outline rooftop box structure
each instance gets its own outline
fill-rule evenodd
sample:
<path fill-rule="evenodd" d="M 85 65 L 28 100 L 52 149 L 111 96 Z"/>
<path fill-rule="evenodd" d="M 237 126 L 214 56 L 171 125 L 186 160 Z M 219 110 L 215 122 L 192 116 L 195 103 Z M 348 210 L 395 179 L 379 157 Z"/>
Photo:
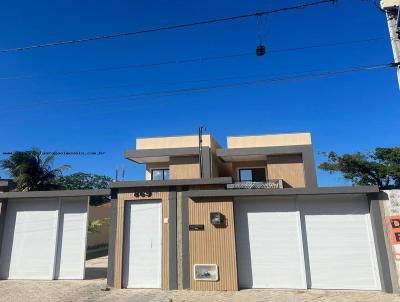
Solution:
<path fill-rule="evenodd" d="M 227 149 L 236 148 L 243 148 L 266 147 L 288 146 L 305 145 L 311 145 L 311 133 L 293 133 L 289 134 L 273 134 L 263 135 L 241 136 L 227 136 Z"/>

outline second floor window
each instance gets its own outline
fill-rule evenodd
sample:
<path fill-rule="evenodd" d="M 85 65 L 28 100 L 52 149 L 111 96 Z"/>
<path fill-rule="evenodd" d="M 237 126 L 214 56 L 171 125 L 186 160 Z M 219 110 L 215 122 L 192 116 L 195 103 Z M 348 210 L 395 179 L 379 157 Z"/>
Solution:
<path fill-rule="evenodd" d="M 266 173 L 265 168 L 248 168 L 244 169 L 239 169 L 239 181 L 244 182 L 265 182 L 266 180 Z"/>
<path fill-rule="evenodd" d="M 169 178 L 169 169 L 152 169 L 151 172 L 151 180 L 168 180 Z"/>

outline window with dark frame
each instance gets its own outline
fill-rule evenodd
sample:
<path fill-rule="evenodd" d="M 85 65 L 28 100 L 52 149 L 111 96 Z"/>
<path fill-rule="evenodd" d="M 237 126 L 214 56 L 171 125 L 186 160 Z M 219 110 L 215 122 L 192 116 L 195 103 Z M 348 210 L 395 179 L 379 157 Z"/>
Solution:
<path fill-rule="evenodd" d="M 152 169 L 151 172 L 151 180 L 168 180 L 169 178 L 169 169 Z"/>
<path fill-rule="evenodd" d="M 265 168 L 248 168 L 244 169 L 239 169 L 239 181 L 244 182 L 265 182 L 266 180 L 266 173 Z"/>

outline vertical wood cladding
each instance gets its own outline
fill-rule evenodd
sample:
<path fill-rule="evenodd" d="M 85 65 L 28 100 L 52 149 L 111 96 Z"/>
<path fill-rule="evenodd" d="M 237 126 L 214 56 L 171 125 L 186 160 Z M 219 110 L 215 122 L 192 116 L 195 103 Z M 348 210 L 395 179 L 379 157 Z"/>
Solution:
<path fill-rule="evenodd" d="M 296 188 L 305 187 L 305 183 L 304 166 L 301 154 L 293 154 L 289 155 L 268 156 L 267 161 L 268 179 L 282 179 L 291 187 Z"/>
<path fill-rule="evenodd" d="M 125 214 L 124 211 L 126 201 L 151 200 L 161 200 L 162 204 L 162 219 L 169 217 L 169 191 L 161 192 L 153 192 L 150 197 L 135 196 L 135 192 L 131 189 L 123 190 L 118 193 L 117 206 L 116 230 L 114 260 L 114 284 L 115 288 L 122 288 L 123 259 L 124 223 Z M 161 221 L 162 227 L 162 289 L 169 289 L 169 224 L 166 224 Z M 175 223 L 171 221 L 168 223 Z"/>
<path fill-rule="evenodd" d="M 235 240 L 233 206 L 233 202 L 231 198 L 211 198 L 206 200 L 196 201 L 189 199 L 189 224 L 204 224 L 204 231 L 189 231 L 190 289 L 197 290 L 238 290 Z M 219 271 L 219 277 L 218 281 L 198 281 L 194 280 L 193 271 L 194 264 L 217 264 Z M 226 218 L 226 227 L 216 227 L 210 224 L 209 219 L 210 212 L 221 212 Z"/>
<path fill-rule="evenodd" d="M 194 157 L 192 156 L 190 157 L 181 157 L 171 158 L 170 164 L 169 169 L 170 167 L 170 179 L 196 179 L 200 178 L 200 173 L 199 162 L 198 157 Z"/>

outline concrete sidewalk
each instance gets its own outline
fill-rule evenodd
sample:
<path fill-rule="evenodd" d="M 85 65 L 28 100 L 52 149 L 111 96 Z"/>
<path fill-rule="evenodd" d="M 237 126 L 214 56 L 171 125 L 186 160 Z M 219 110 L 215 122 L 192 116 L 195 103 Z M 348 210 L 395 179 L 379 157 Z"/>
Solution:
<path fill-rule="evenodd" d="M 305 301 L 322 302 L 395 302 L 400 301 L 400 295 L 395 295 L 385 294 L 380 292 L 356 291 L 334 291 L 312 290 L 298 291 L 300 290 L 243 290 L 236 292 L 214 292 L 182 291 L 173 291 L 130 289 L 105 291 L 106 285 L 105 275 L 106 277 L 107 256 L 87 261 L 86 280 L 63 281 L 0 281 L 0 301 L 18 302 L 23 301 L 35 302 L 58 301 L 111 301 L 154 302 L 158 301 L 167 302 L 226 302 L 230 301 L 235 302 L 259 302 L 263 301 L 272 302 L 301 302 Z"/>

